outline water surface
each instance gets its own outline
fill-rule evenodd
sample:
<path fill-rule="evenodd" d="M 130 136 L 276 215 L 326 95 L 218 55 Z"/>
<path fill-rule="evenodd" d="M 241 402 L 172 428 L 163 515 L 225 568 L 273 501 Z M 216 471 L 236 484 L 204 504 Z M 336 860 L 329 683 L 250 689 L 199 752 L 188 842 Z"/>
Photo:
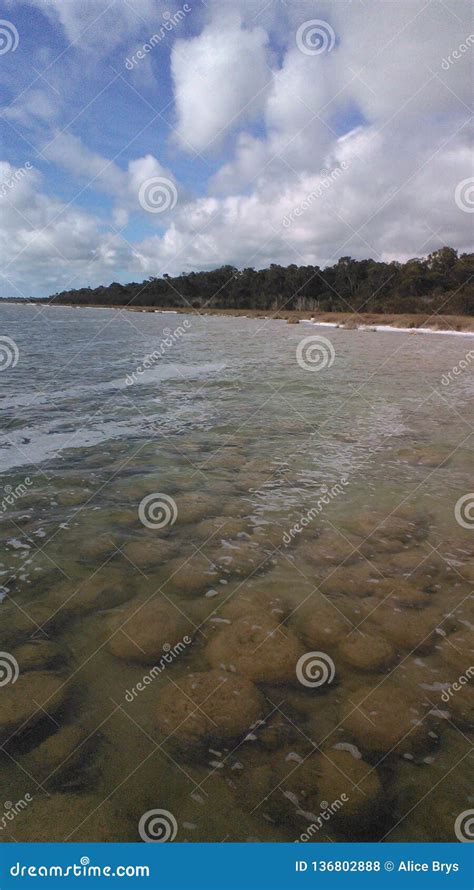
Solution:
<path fill-rule="evenodd" d="M 0 372 L 2 420 L 0 441 L 2 648 L 18 662 L 20 678 L 0 689 L 1 781 L 6 807 L 30 794 L 34 799 L 0 831 L 1 840 L 137 840 L 140 817 L 161 808 L 180 841 L 261 841 L 386 839 L 393 841 L 453 841 L 455 818 L 469 806 L 472 692 L 451 690 L 472 664 L 467 635 L 472 628 L 473 532 L 468 503 L 454 508 L 472 490 L 472 373 L 467 356 L 473 340 L 467 337 L 342 330 L 272 320 L 14 305 L 0 307 L 1 331 L 19 346 L 18 364 Z M 334 360 L 319 370 L 301 368 L 295 356 L 301 339 L 323 335 L 334 349 Z M 12 718 L 9 696 L 14 689 L 22 721 Z M 148 497 L 148 523 L 140 520 Z"/>

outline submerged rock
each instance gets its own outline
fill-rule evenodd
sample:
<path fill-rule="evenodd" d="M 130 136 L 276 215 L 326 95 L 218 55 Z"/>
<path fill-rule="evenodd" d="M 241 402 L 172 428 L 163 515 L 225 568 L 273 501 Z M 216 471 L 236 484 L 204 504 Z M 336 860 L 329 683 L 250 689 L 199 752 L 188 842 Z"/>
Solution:
<path fill-rule="evenodd" d="M 360 836 L 374 830 L 375 824 L 381 813 L 383 801 L 382 787 L 377 771 L 362 759 L 356 759 L 349 752 L 325 749 L 321 755 L 316 754 L 311 756 L 296 769 L 295 775 L 290 777 L 289 783 L 297 796 L 298 810 L 313 814 L 317 817 L 312 824 L 317 831 L 311 832 L 308 839 L 318 841 L 318 834 L 322 835 L 336 831 L 349 832 L 350 836 Z M 311 822 L 309 815 L 305 821 Z"/>
<path fill-rule="evenodd" d="M 36 723 L 49 715 L 54 716 L 66 702 L 70 692 L 69 684 L 60 676 L 46 671 L 33 671 L 24 674 L 20 674 L 16 682 L 2 688 L 0 698 L 0 738 L 2 742 L 19 731 L 29 731 Z"/>
<path fill-rule="evenodd" d="M 172 735 L 174 741 L 186 748 L 204 745 L 208 742 L 222 742 L 240 738 L 251 730 L 255 722 L 264 714 L 264 700 L 254 684 L 245 678 L 217 670 L 192 674 L 176 683 L 170 684 L 160 693 L 157 702 L 157 721 L 161 732 L 167 736 Z"/>
<path fill-rule="evenodd" d="M 379 626 L 381 634 L 387 639 L 399 650 L 404 650 L 423 654 L 429 652 L 433 649 L 437 639 L 436 628 L 442 617 L 439 611 L 429 607 L 419 611 L 394 608 L 390 605 L 383 603 L 371 613 L 371 621 Z"/>
<path fill-rule="evenodd" d="M 102 573 L 98 572 L 82 581 L 71 580 L 60 585 L 50 593 L 51 606 L 58 609 L 58 614 L 63 612 L 67 615 L 74 614 L 85 614 L 92 611 L 109 609 L 128 601 L 134 592 L 129 585 L 125 585 L 123 579 L 116 573 L 112 574 L 108 567 Z"/>
<path fill-rule="evenodd" d="M 218 614 L 223 618 L 232 621 L 242 618 L 248 618 L 255 613 L 257 618 L 264 615 L 268 621 L 280 622 L 285 619 L 290 611 L 290 605 L 285 596 L 273 592 L 262 585 L 264 579 L 260 578 L 248 584 L 239 583 L 235 591 L 231 590 L 228 594 L 229 598 Z M 227 592 L 227 587 L 223 589 Z"/>
<path fill-rule="evenodd" d="M 144 569 L 157 567 L 167 563 L 176 552 L 176 545 L 160 537 L 156 537 L 156 539 L 134 540 L 129 542 L 122 548 L 124 556 L 135 566 Z"/>
<path fill-rule="evenodd" d="M 194 631 L 192 623 L 185 615 L 180 607 L 175 606 L 165 598 L 156 595 L 149 599 L 138 597 L 129 602 L 126 608 L 115 614 L 109 621 L 107 627 L 107 646 L 110 652 L 118 658 L 146 663 L 154 662 L 185 638 L 192 638 Z"/>
<path fill-rule="evenodd" d="M 354 536 L 324 533 L 319 537 L 313 536 L 311 540 L 306 540 L 303 534 L 301 538 L 301 542 L 296 555 L 314 566 L 335 569 L 339 566 L 347 566 L 362 558 L 362 555 L 358 548 L 360 544 L 360 539 Z"/>
<path fill-rule="evenodd" d="M 99 534 L 95 536 L 89 536 L 80 541 L 78 545 L 78 555 L 81 560 L 96 562 L 99 561 L 103 562 L 104 560 L 117 552 L 114 541 L 110 533 L 105 534 Z"/>
<path fill-rule="evenodd" d="M 359 670 L 368 671 L 379 671 L 387 668 L 396 662 L 397 658 L 396 652 L 393 646 L 379 635 L 376 635 L 363 625 L 363 630 L 355 631 L 344 639 L 339 646 L 338 653 L 340 657 L 346 664 Z"/>
<path fill-rule="evenodd" d="M 466 677 L 466 681 L 474 681 L 474 648 L 472 640 L 472 634 L 466 630 L 448 636 L 443 642 L 439 650 L 442 660 L 448 667 L 448 675 L 446 679 L 451 682 L 455 681 L 462 676 Z M 468 675 L 465 671 L 469 671 Z"/>
<path fill-rule="evenodd" d="M 91 735 L 82 727 L 73 724 L 61 727 L 21 760 L 22 765 L 43 784 L 47 783 L 48 787 L 54 787 L 60 784 L 82 765 L 96 744 L 96 735 Z"/>
<path fill-rule="evenodd" d="M 48 668 L 58 667 L 65 662 L 67 656 L 63 649 L 53 642 L 45 639 L 26 643 L 13 651 L 13 654 L 19 665 L 20 673 L 36 670 L 44 670 Z"/>
<path fill-rule="evenodd" d="M 299 741 L 297 751 L 288 746 L 279 750 L 269 757 L 265 766 L 258 765 L 258 761 L 247 763 L 236 787 L 236 794 L 242 794 L 247 805 L 249 801 L 266 818 L 277 824 L 290 825 L 292 834 L 297 835 L 302 842 L 313 841 L 324 841 L 339 834 L 348 835 L 350 839 L 374 834 L 383 810 L 383 791 L 377 770 L 361 758 L 354 758 L 351 753 L 327 748 L 319 752 Z"/>
<path fill-rule="evenodd" d="M 241 618 L 217 632 L 206 648 L 205 653 L 206 658 L 213 667 L 236 673 L 256 682 L 271 683 L 297 683 L 296 668 L 299 658 L 304 654 L 304 650 L 295 634 L 289 629 L 268 618 L 267 613 L 254 611 L 248 618 Z"/>
<path fill-rule="evenodd" d="M 200 492 L 195 492 L 181 496 L 177 500 L 177 522 L 183 524 L 198 522 L 203 519 L 219 515 L 222 511 L 222 503 L 216 498 Z"/>
<path fill-rule="evenodd" d="M 91 498 L 93 497 L 93 491 L 80 488 L 75 489 L 65 490 L 60 490 L 56 492 L 55 497 L 58 503 L 62 506 L 74 506 L 83 504 Z"/>
<path fill-rule="evenodd" d="M 393 513 L 387 516 L 382 513 L 365 513 L 359 514 L 352 520 L 344 519 L 344 527 L 352 534 L 363 539 L 365 544 L 372 545 L 373 549 L 389 552 L 393 549 L 398 549 L 402 546 L 409 546 L 426 538 L 428 534 L 428 521 L 427 517 L 414 511 L 406 511 L 402 514 L 401 512 Z"/>
<path fill-rule="evenodd" d="M 421 608 L 428 605 L 432 602 L 432 595 L 419 588 L 419 586 L 402 579 L 390 579 L 383 580 L 371 587 L 371 594 L 386 606 L 393 608 Z"/>
<path fill-rule="evenodd" d="M 315 594 L 297 611 L 294 617 L 294 624 L 297 632 L 308 647 L 325 649 L 325 647 L 333 648 L 339 644 L 353 628 L 351 621 L 346 619 L 336 603 L 334 605 L 324 596 Z"/>
<path fill-rule="evenodd" d="M 21 610 L 16 606 L 12 606 L 7 600 L 2 606 L 2 645 L 7 646 L 16 646 L 32 638 L 45 639 L 50 631 L 59 627 L 67 620 L 68 615 L 64 610 L 58 611 L 57 606 L 48 599 L 36 600 L 28 603 L 28 611 Z"/>
<path fill-rule="evenodd" d="M 193 531 L 193 534 L 201 540 L 208 542 L 212 541 L 227 540 L 247 533 L 249 529 L 248 522 L 241 518 L 222 515 L 210 519 L 206 519 L 199 523 Z"/>
<path fill-rule="evenodd" d="M 429 732 L 433 727 L 434 719 L 428 714 L 426 702 L 420 697 L 390 678 L 375 688 L 365 687 L 351 694 L 343 710 L 343 729 L 351 733 L 360 749 L 374 755 L 393 753 L 399 754 L 416 753 L 430 744 Z"/>
<path fill-rule="evenodd" d="M 450 570 L 445 560 L 432 550 L 419 546 L 401 551 L 395 556 L 384 560 L 380 567 L 382 575 L 391 576 L 405 576 L 412 583 L 416 583 L 423 589 L 429 589 L 433 583 L 443 577 L 450 577 Z"/>
<path fill-rule="evenodd" d="M 162 588 L 166 593 L 184 596 L 190 596 L 202 593 L 215 585 L 219 578 L 214 565 L 200 553 L 194 553 L 187 557 L 183 555 L 167 563 L 166 568 L 166 579 L 162 584 Z"/>

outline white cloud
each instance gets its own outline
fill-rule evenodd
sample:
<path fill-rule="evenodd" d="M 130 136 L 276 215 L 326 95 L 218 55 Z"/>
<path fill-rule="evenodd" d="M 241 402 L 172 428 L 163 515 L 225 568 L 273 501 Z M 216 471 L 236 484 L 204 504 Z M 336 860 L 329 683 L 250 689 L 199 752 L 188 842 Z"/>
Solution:
<path fill-rule="evenodd" d="M 54 291 L 61 287 L 78 287 L 90 282 L 98 283 L 103 278 L 109 279 L 117 267 L 129 262 L 129 249 L 120 237 L 103 230 L 99 222 L 94 216 L 44 193 L 40 174 L 34 169 L 25 173 L 1 200 L 0 249 L 3 285 L 2 294 L 12 296 L 29 296 Z M 10 181 L 16 172 L 12 165 L 0 161 L 0 182 Z"/>
<path fill-rule="evenodd" d="M 216 147 L 229 132 L 260 114 L 264 106 L 267 90 L 271 80 L 271 72 L 266 64 L 268 34 L 260 27 L 243 29 L 236 14 L 209 25 L 197 36 L 188 40 L 178 39 L 173 45 L 171 67 L 174 83 L 177 118 L 177 134 L 183 149 L 200 151 Z"/>
<path fill-rule="evenodd" d="M 89 149 L 83 140 L 67 132 L 57 135 L 46 150 L 48 158 L 84 183 L 95 177 L 92 188 L 112 198 L 114 225 L 121 228 L 138 211 L 150 225 L 149 234 L 128 244 L 94 215 L 66 205 L 47 194 L 36 171 L 20 182 L 5 200 L 5 224 L 0 230 L 0 243 L 8 261 L 22 251 L 6 272 L 25 293 L 34 293 L 39 279 L 45 292 L 64 287 L 216 266 L 225 263 L 260 266 L 274 262 L 324 265 L 345 254 L 389 260 L 424 254 L 446 243 L 464 250 L 470 250 L 472 217 L 458 208 L 453 197 L 457 183 L 472 175 L 467 103 L 473 47 L 446 68 L 442 63 L 470 34 L 470 4 L 461 0 L 427 4 L 422 0 L 372 1 L 368 16 L 359 3 L 317 3 L 277 4 L 261 3 L 260 15 L 253 0 L 235 2 L 233 16 L 222 11 L 222 4 L 211 0 L 210 19 L 195 37 L 174 41 L 171 57 L 178 141 L 185 157 L 192 146 L 214 160 L 218 146 L 230 146 L 200 198 L 192 198 L 179 187 L 177 206 L 169 216 L 142 213 L 137 200 L 140 185 L 146 179 L 164 176 L 175 182 L 172 172 L 150 152 L 123 165 Z M 299 24 L 316 15 L 330 22 L 338 38 L 332 52 L 310 56 L 299 52 L 294 39 Z M 60 16 L 70 37 L 102 3 L 50 0 L 50 15 Z M 124 40 L 129 14 L 121 8 L 111 41 Z M 322 186 L 321 172 L 338 169 L 347 165 L 328 187 Z M 23 107 L 26 121 L 41 109 Z M 156 234 L 156 224 L 166 228 L 162 235 Z M 185 159 L 192 177 L 193 160 Z M 15 293 L 6 283 L 3 293 Z"/>
<path fill-rule="evenodd" d="M 15 104 L 9 106 L 5 106 L 3 110 L 3 115 L 8 119 L 16 121 L 28 127 L 36 125 L 37 122 L 45 122 L 52 121 L 56 116 L 58 112 L 58 107 L 51 94 L 42 89 L 30 89 L 25 94 L 20 96 L 20 100 Z"/>
<path fill-rule="evenodd" d="M 121 205 L 113 211 L 123 220 L 126 210 L 144 212 L 139 200 L 140 187 L 146 182 L 153 179 L 167 179 L 177 186 L 172 172 L 166 168 L 151 154 L 130 161 L 124 170 L 115 162 L 87 148 L 79 137 L 66 132 L 59 132 L 43 149 L 44 156 L 67 170 L 93 190 L 99 190 L 113 197 Z"/>
<path fill-rule="evenodd" d="M 93 180 L 107 193 L 117 196 L 122 195 L 126 189 L 126 175 L 118 165 L 98 153 L 94 152 L 87 148 L 79 137 L 67 132 L 58 132 L 42 149 L 44 156 L 67 170 L 80 179 L 89 181 Z"/>

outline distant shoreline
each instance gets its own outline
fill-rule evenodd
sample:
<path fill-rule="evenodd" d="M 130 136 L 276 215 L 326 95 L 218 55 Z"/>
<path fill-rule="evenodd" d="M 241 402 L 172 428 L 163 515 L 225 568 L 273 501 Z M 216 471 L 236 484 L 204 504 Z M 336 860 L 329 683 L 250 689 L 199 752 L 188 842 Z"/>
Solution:
<path fill-rule="evenodd" d="M 282 310 L 267 311 L 252 309 L 201 309 L 193 307 L 186 307 L 126 306 L 118 304 L 96 304 L 54 303 L 41 303 L 44 307 L 79 309 L 108 309 L 159 314 L 197 314 L 205 316 L 243 317 L 267 320 L 281 320 L 293 325 L 303 321 L 318 326 L 340 328 L 345 330 L 382 331 L 451 334 L 474 336 L 474 317 L 459 315 L 408 314 L 376 313 L 351 313 L 333 312 L 315 313 L 310 311 Z"/>

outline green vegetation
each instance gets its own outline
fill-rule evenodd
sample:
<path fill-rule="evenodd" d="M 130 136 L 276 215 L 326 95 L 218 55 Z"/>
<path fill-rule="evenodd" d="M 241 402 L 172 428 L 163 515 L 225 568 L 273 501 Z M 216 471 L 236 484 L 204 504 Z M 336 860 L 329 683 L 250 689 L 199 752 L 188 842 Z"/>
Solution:
<path fill-rule="evenodd" d="M 192 272 L 174 277 L 165 274 L 162 278 L 152 277 L 141 283 L 118 284 L 60 292 L 48 299 L 57 303 L 91 305 L 118 305 L 209 309 L 308 310 L 319 312 L 426 313 L 434 312 L 446 314 L 474 315 L 474 254 L 461 254 L 449 247 L 443 247 L 425 258 L 413 258 L 404 263 L 396 262 L 386 263 L 368 259 L 359 261 L 344 256 L 334 265 L 321 269 L 317 266 L 275 265 L 261 271 L 250 268 L 239 270 L 229 265 L 208 271 Z"/>

